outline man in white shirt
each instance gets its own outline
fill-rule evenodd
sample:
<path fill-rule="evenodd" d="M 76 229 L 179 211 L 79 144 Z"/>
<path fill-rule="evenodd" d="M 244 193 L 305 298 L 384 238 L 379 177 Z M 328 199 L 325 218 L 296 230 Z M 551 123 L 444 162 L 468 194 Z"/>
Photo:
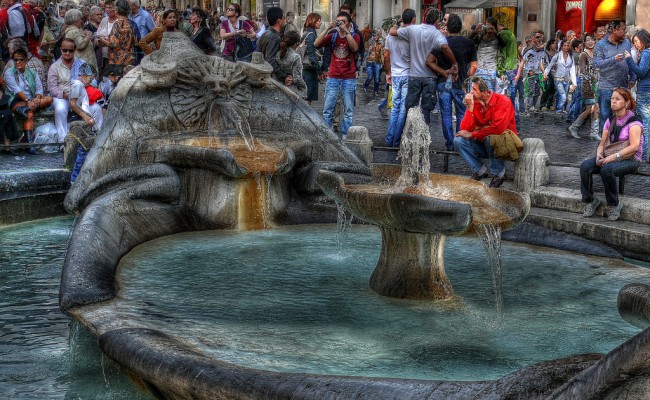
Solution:
<path fill-rule="evenodd" d="M 387 146 L 398 148 L 406 118 L 406 111 L 405 102 L 408 91 L 408 82 L 410 66 L 409 46 L 409 42 L 397 36 L 388 35 L 386 40 L 384 61 L 389 64 L 384 67 L 387 72 L 387 80 L 390 79 L 392 88 L 392 102 L 393 106 L 391 112 L 388 127 L 388 132 L 385 141 Z M 415 11 L 411 9 L 405 9 L 402 14 L 402 27 L 406 27 L 415 23 L 416 17 Z"/>
<path fill-rule="evenodd" d="M 456 76 L 459 69 L 454 55 L 448 45 L 445 36 L 434 26 L 440 16 L 438 10 L 430 9 L 426 16 L 424 24 L 406 26 L 401 28 L 393 27 L 389 30 L 389 35 L 398 36 L 409 42 L 409 50 L 410 64 L 408 84 L 408 90 L 405 107 L 407 111 L 420 103 L 425 123 L 430 126 L 430 113 L 435 107 L 436 101 L 437 75 L 427 67 L 426 60 L 431 50 L 441 50 L 448 60 L 452 62 L 452 73 Z"/>

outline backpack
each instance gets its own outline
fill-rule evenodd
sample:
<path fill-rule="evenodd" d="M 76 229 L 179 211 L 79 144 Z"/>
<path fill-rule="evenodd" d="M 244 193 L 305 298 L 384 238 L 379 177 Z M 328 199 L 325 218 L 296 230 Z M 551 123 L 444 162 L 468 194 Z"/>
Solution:
<path fill-rule="evenodd" d="M 253 43 L 249 38 L 238 35 L 236 38 L 235 61 L 241 61 L 250 62 L 252 58 L 252 54 L 254 51 Z M 239 20 L 238 23 L 238 30 L 241 30 L 243 25 L 243 21 Z"/>
<path fill-rule="evenodd" d="M 318 65 L 313 65 L 306 51 L 307 51 L 306 38 L 311 34 L 316 34 L 313 32 L 307 32 L 303 37 L 303 39 L 297 50 L 298 55 L 301 57 L 303 68 L 312 69 L 320 69 L 320 53 L 316 50 L 316 54 L 319 59 Z"/>

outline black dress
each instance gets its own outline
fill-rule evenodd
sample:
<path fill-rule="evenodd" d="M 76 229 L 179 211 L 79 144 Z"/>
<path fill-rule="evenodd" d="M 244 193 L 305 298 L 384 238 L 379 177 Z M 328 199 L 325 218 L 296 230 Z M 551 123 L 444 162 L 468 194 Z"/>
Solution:
<path fill-rule="evenodd" d="M 207 27 L 200 27 L 196 33 L 190 36 L 190 38 L 194 44 L 196 44 L 205 54 L 212 55 L 216 53 L 216 47 L 212 38 L 210 31 Z"/>

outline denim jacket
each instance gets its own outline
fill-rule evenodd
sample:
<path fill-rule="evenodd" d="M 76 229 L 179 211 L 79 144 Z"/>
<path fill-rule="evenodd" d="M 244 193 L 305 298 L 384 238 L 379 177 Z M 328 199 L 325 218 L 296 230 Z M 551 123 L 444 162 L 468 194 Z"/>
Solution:
<path fill-rule="evenodd" d="M 644 49 L 641 55 L 638 65 L 631 57 L 626 59 L 627 64 L 629 69 L 637 76 L 637 93 L 650 93 L 650 49 Z"/>

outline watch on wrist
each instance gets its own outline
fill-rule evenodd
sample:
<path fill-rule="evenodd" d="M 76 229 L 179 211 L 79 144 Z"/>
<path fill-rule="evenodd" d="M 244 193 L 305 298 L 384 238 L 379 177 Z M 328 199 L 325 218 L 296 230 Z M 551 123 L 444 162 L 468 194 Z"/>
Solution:
<path fill-rule="evenodd" d="M 619 152 L 617 152 L 616 154 L 615 152 L 616 160 L 619 161 L 620 161 L 621 157 Z"/>

